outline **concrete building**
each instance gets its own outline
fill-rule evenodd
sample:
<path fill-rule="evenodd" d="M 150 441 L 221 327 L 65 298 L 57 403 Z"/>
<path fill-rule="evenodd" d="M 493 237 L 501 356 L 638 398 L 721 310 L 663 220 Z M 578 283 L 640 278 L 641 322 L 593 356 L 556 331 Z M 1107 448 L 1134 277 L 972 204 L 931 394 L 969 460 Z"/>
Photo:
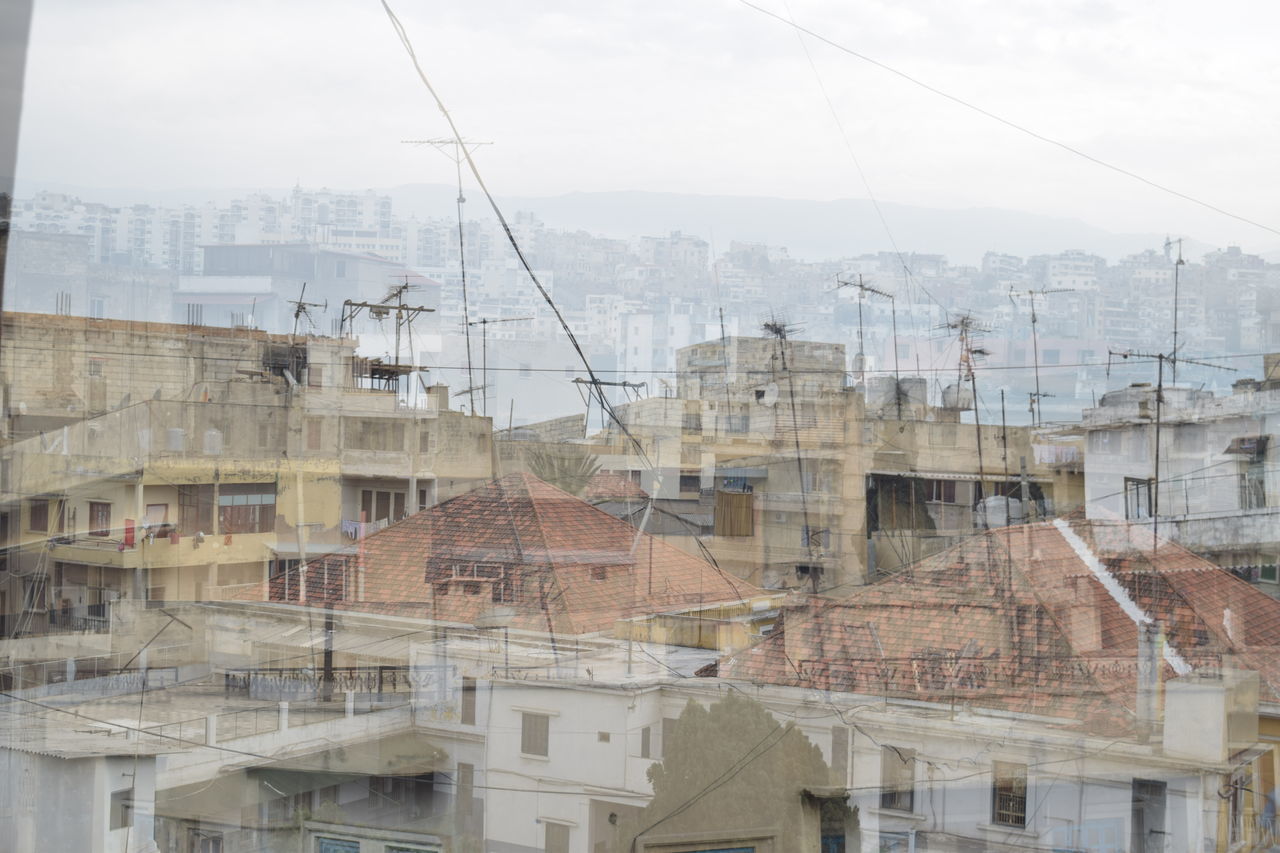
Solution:
<path fill-rule="evenodd" d="M 1103 395 L 1099 406 L 1085 412 L 1082 427 L 1087 443 L 1085 458 L 1085 507 L 1089 518 L 1122 518 L 1152 528 L 1161 538 L 1171 540 L 1260 584 L 1273 595 L 1280 594 L 1280 515 L 1280 479 L 1276 473 L 1274 437 L 1280 430 L 1280 386 L 1273 378 L 1262 382 L 1244 378 L 1235 383 L 1233 394 L 1223 397 L 1185 386 L 1165 385 L 1159 406 L 1151 383 L 1141 383 Z M 1264 375 L 1274 377 L 1280 358 L 1271 354 L 1264 359 Z"/>
<path fill-rule="evenodd" d="M 6 547 L 0 601 L 9 634 L 101 625 L 116 599 L 197 600 L 221 598 L 317 554 L 341 548 L 366 534 L 492 476 L 491 421 L 450 410 L 448 388 L 433 385 L 410 407 L 395 388 L 413 370 L 356 356 L 354 340 L 273 336 L 262 332 L 60 318 L 11 317 L 3 345 L 19 357 L 6 361 L 11 436 L 27 436 L 6 446 L 0 467 L 5 477 L 1 518 Z M 65 339 L 51 366 L 31 352 L 30 341 L 51 333 Z"/>

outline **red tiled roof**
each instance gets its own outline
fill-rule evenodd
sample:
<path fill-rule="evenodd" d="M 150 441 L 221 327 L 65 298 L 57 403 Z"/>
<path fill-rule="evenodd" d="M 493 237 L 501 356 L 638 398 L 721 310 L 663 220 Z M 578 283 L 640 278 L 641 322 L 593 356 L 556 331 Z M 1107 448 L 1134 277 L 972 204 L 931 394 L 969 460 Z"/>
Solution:
<path fill-rule="evenodd" d="M 617 620 L 657 612 L 677 612 L 758 595 L 762 591 L 578 499 L 528 474 L 512 474 L 409 517 L 364 539 L 361 552 L 326 558 L 333 567 L 325 579 L 324 560 L 312 561 L 308 568 L 308 601 L 333 600 L 337 606 L 365 610 L 381 610 L 470 624 L 502 606 L 513 611 L 511 626 L 570 634 L 609 631 Z M 298 571 L 271 580 L 270 597 L 274 600 L 297 600 Z M 262 599 L 261 585 L 240 597 Z M 363 597 L 359 593 L 361 561 L 363 565 Z"/>
<path fill-rule="evenodd" d="M 605 501 L 643 501 L 648 499 L 648 494 L 626 475 L 610 471 L 600 471 L 591 477 L 582 493 L 583 499 L 593 504 Z"/>
<path fill-rule="evenodd" d="M 1277 700 L 1280 686 L 1280 603 L 1238 578 L 1178 546 L 1163 542 L 1153 555 L 1150 532 L 1127 524 L 1077 521 L 1012 526 L 978 535 L 840 601 L 813 600 L 785 614 L 780 628 L 765 642 L 720 662 L 719 674 L 756 681 L 942 702 L 965 702 L 1072 719 L 1095 730 L 1131 723 L 1136 694 L 1139 620 L 1150 620 L 1163 630 L 1168 646 L 1162 675 L 1169 678 L 1179 669 L 1222 666 L 1225 660 L 1260 673 L 1263 699 Z"/>

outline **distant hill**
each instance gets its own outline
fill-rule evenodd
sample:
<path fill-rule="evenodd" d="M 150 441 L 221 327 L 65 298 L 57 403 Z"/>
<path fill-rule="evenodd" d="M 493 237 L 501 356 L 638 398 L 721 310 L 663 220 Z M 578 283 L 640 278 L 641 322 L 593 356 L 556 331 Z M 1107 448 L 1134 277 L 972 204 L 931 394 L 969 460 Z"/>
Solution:
<path fill-rule="evenodd" d="M 871 202 L 865 199 L 797 200 L 763 197 L 618 191 L 614 192 L 577 192 L 554 196 L 499 196 L 499 201 L 509 216 L 520 210 L 535 212 L 548 226 L 616 237 L 664 235 L 673 230 L 714 238 L 716 249 L 723 252 L 731 241 L 761 242 L 787 247 L 793 257 L 812 261 L 889 250 L 891 246 Z M 953 263 L 977 264 L 987 250 L 1023 256 L 1074 249 L 1096 253 L 1113 261 L 1127 254 L 1162 246 L 1165 234 L 1117 234 L 1078 220 L 992 208 L 941 209 L 882 202 L 881 207 L 901 251 L 943 254 Z M 166 205 L 212 201 L 223 203 L 254 190 L 286 197 L 289 188 L 190 188 L 159 190 L 79 187 L 19 180 L 19 198 L 44 188 L 110 204 L 144 203 Z M 424 217 L 453 217 L 456 188 L 441 184 L 409 184 L 375 189 L 392 196 L 397 214 Z M 488 210 L 480 191 L 468 189 L 468 217 L 487 218 Z"/>

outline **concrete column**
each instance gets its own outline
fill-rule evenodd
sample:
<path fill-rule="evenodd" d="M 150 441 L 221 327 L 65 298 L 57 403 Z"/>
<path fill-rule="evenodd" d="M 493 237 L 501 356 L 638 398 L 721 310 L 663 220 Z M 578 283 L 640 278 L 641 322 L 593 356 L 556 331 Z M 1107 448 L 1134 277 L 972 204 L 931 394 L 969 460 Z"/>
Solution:
<path fill-rule="evenodd" d="M 213 746 L 217 744 L 217 724 L 218 714 L 214 713 L 206 716 L 206 745 Z"/>
<path fill-rule="evenodd" d="M 352 691 L 345 691 L 345 716 L 349 718 L 354 716 L 355 702 L 355 693 Z"/>
<path fill-rule="evenodd" d="M 76 663 L 74 657 L 70 657 L 66 659 L 66 681 L 69 683 L 75 681 L 76 675 Z"/>
<path fill-rule="evenodd" d="M 278 703 L 279 723 L 279 731 L 283 732 L 287 731 L 289 724 L 289 705 L 288 701 L 281 701 Z"/>

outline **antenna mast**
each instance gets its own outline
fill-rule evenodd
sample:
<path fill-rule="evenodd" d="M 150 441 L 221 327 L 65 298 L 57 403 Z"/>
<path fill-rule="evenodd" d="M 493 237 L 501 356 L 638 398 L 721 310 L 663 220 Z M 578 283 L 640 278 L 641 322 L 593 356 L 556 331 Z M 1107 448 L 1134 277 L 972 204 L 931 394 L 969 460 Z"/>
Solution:
<path fill-rule="evenodd" d="M 978 462 L 978 472 L 977 489 L 979 498 L 985 497 L 983 476 L 984 467 L 980 413 L 976 386 L 975 365 L 976 359 L 986 356 L 989 352 L 980 345 L 980 337 L 987 330 L 980 325 L 972 315 L 967 312 L 957 315 L 944 326 L 958 333 L 960 348 L 959 362 L 961 381 L 966 378 L 970 382 L 975 423 L 975 434 Z"/>
<path fill-rule="evenodd" d="M 898 420 L 902 419 L 902 395 L 900 381 L 897 328 L 896 323 L 896 299 L 892 294 L 874 287 L 864 282 L 862 274 L 859 272 L 857 281 L 837 279 L 837 289 L 844 287 L 856 287 L 859 291 L 858 311 L 859 321 L 858 352 L 860 360 L 860 369 L 865 387 L 865 358 L 863 350 L 863 322 L 862 301 L 866 294 L 874 294 L 888 299 L 891 304 L 892 330 L 894 361 L 895 399 Z"/>
<path fill-rule="evenodd" d="M 1152 552 L 1156 552 L 1158 545 L 1160 464 L 1164 364 L 1168 362 L 1172 365 L 1179 361 L 1231 372 L 1236 372 L 1234 368 L 1190 359 L 1179 359 L 1175 354 L 1142 352 L 1131 350 L 1119 351 L 1109 350 L 1109 356 L 1118 356 L 1124 359 L 1132 357 L 1155 359 L 1158 363 L 1158 372 L 1155 398 L 1156 402 L 1153 473 L 1149 495 L 1151 502 L 1151 512 L 1153 524 L 1152 537 Z M 1125 501 L 1129 500 L 1126 492 Z"/>
<path fill-rule="evenodd" d="M 1173 240 L 1166 238 L 1165 246 L 1166 257 L 1170 248 L 1176 243 L 1178 250 L 1177 260 L 1174 264 L 1174 289 L 1172 343 L 1172 380 L 1176 385 L 1177 377 L 1177 356 L 1179 348 L 1178 334 L 1179 316 L 1179 301 L 1180 267 L 1184 266 L 1185 262 L 1182 256 L 1183 237 Z"/>
<path fill-rule="evenodd" d="M 1030 399 L 1030 412 L 1033 426 L 1039 424 L 1042 419 L 1040 400 L 1045 397 L 1052 397 L 1051 393 L 1041 392 L 1038 339 L 1038 316 L 1036 308 L 1036 298 L 1052 293 L 1073 292 L 1072 288 L 1043 289 L 1038 291 L 1031 289 L 1025 291 L 1030 305 L 1030 315 L 1033 349 L 1033 358 L 1035 390 Z M 1013 301 L 1012 290 L 1009 297 Z"/>
<path fill-rule="evenodd" d="M 298 299 L 288 301 L 294 306 L 292 336 L 297 336 L 300 319 L 305 317 L 309 328 L 314 327 L 315 323 L 311 315 L 311 309 L 316 308 L 322 311 L 327 310 L 327 298 L 323 303 L 308 302 L 304 301 L 307 283 L 303 282 Z"/>
<path fill-rule="evenodd" d="M 421 140 L 403 140 L 403 144 L 430 145 L 453 162 L 456 168 L 458 193 L 456 205 L 457 209 L 460 272 L 463 303 L 463 317 L 469 389 L 475 389 L 471 349 L 469 312 L 466 269 L 463 206 L 465 202 L 462 181 L 461 163 L 469 158 L 480 146 L 493 144 L 492 142 L 466 140 L 458 137 Z M 474 415 L 474 394 L 470 393 L 469 398 L 471 411 Z"/>
<path fill-rule="evenodd" d="M 482 399 L 483 414 L 487 417 L 487 400 L 489 395 L 488 391 L 489 387 L 487 371 L 487 328 L 490 324 L 534 320 L 534 317 L 519 317 L 515 318 L 505 318 L 495 319 L 483 318 L 479 320 L 468 322 L 468 326 L 481 325 L 482 333 L 482 383 L 481 387 L 485 389 Z"/>

